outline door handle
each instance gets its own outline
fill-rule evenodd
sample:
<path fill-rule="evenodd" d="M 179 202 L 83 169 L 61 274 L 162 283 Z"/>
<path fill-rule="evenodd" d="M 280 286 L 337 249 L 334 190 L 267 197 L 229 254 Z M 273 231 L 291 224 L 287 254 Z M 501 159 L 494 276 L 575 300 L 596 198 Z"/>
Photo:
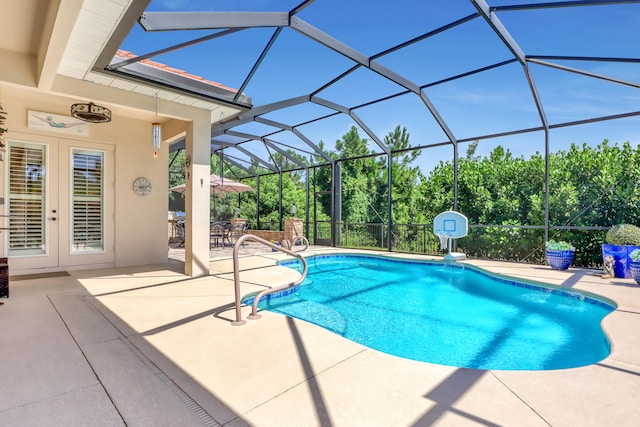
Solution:
<path fill-rule="evenodd" d="M 47 219 L 54 221 L 58 220 L 57 219 L 57 217 L 48 217 Z"/>

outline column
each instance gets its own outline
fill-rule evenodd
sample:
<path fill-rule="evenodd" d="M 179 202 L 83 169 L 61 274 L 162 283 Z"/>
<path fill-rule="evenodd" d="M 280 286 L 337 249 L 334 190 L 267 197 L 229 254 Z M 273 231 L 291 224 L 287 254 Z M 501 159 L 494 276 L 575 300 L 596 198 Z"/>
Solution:
<path fill-rule="evenodd" d="M 186 152 L 187 166 L 185 172 L 186 193 L 185 200 L 185 274 L 192 277 L 204 276 L 209 274 L 210 216 L 210 146 L 211 131 L 210 114 L 207 110 L 197 115 L 187 127 L 186 138 Z"/>

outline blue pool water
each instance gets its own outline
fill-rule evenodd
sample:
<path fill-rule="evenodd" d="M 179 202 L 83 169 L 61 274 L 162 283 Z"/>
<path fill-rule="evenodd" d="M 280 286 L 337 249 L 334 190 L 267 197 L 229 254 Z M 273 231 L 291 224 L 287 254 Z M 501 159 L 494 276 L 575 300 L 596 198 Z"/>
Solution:
<path fill-rule="evenodd" d="M 404 358 L 466 368 L 517 370 L 540 370 L 576 367 L 596 363 L 610 354 L 610 344 L 600 325 L 602 319 L 616 308 L 602 300 L 567 289 L 520 283 L 512 279 L 493 276 L 481 270 L 458 264 L 410 261 L 371 256 L 346 255 L 308 257 L 309 271 L 307 279 L 294 292 L 262 300 L 259 307 L 313 323 L 363 345 Z M 282 265 L 302 270 L 299 261 L 285 261 Z"/>

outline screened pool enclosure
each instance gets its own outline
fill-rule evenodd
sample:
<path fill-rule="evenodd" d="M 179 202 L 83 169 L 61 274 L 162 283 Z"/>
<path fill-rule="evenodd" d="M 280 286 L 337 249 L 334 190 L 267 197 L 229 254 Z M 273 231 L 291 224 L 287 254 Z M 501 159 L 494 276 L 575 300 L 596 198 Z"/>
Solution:
<path fill-rule="evenodd" d="M 470 234 L 457 243 L 469 256 L 536 262 L 544 260 L 544 243 L 550 239 L 571 241 L 578 249 L 575 264 L 594 267 L 600 263 L 600 245 L 609 226 L 624 223 L 640 224 L 640 42 L 640 1 L 551 1 L 461 0 L 435 1 L 398 0 L 393 2 L 318 0 L 314 1 L 276 0 L 267 2 L 226 1 L 150 2 L 112 40 L 113 48 L 132 53 L 128 59 L 111 55 L 98 65 L 100 72 L 178 90 L 239 109 L 239 114 L 215 117 L 211 129 L 211 172 L 253 186 L 257 191 L 212 197 L 212 215 L 245 217 L 254 229 L 282 229 L 283 219 L 293 215 L 305 220 L 305 232 L 311 243 L 439 254 L 439 241 L 431 231 L 434 216 L 450 208 L 469 217 Z M 199 79 L 184 79 L 184 74 L 159 74 L 153 68 L 141 66 L 148 59 L 236 90 L 203 90 Z M 184 181 L 184 140 L 171 145 L 169 187 Z"/>

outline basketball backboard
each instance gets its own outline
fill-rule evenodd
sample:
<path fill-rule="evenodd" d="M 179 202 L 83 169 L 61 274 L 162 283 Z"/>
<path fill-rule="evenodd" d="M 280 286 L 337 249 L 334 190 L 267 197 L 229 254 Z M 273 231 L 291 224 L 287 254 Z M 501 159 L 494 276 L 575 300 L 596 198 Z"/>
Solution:
<path fill-rule="evenodd" d="M 451 239 L 460 238 L 466 236 L 468 233 L 468 222 L 467 217 L 455 211 L 446 211 L 437 215 L 434 219 L 433 225 L 434 229 L 434 234 L 439 235 L 446 235 Z"/>

